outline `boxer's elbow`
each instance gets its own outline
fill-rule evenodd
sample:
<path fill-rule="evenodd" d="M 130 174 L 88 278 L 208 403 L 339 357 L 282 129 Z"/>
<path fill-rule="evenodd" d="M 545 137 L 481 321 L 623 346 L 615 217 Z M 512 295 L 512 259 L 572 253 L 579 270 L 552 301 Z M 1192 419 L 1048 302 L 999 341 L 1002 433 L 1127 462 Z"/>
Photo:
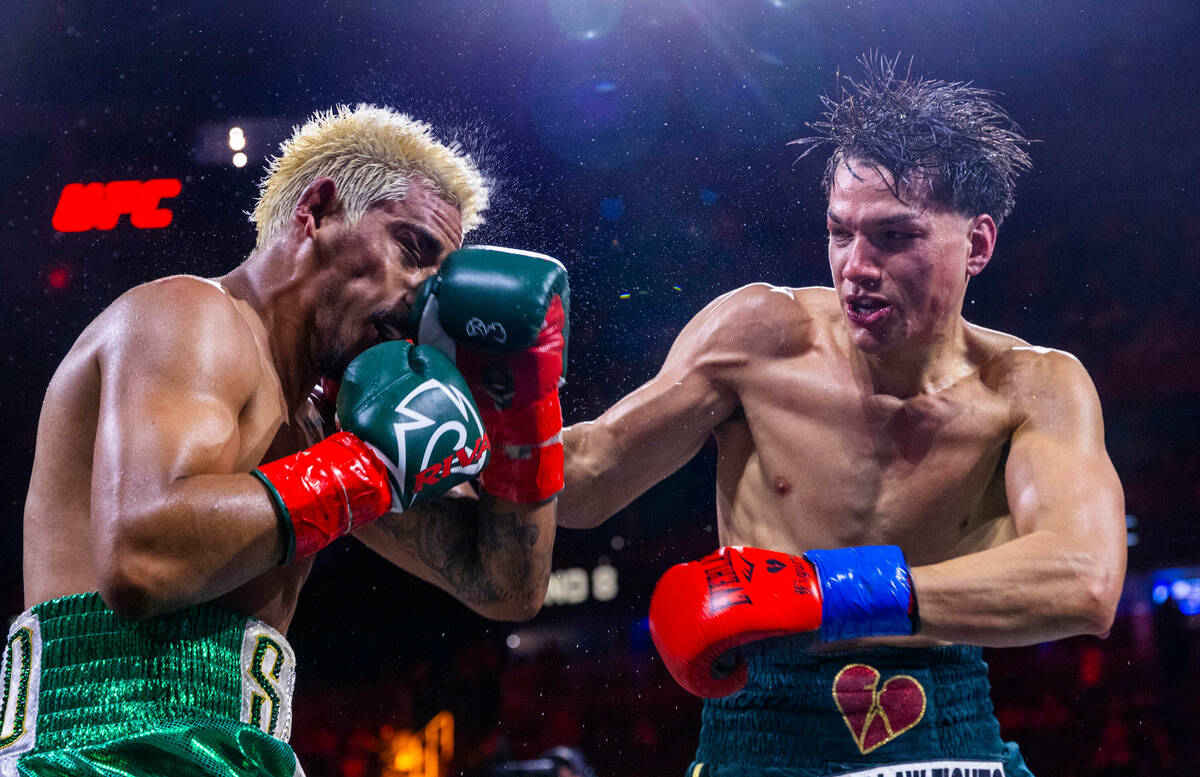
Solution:
<path fill-rule="evenodd" d="M 127 556 L 110 560 L 107 572 L 100 577 L 99 588 L 101 598 L 121 619 L 140 621 L 175 609 L 167 593 L 168 589 L 154 563 Z"/>
<path fill-rule="evenodd" d="M 523 580 L 521 584 L 510 586 L 505 595 L 475 608 L 481 614 L 493 620 L 515 622 L 522 622 L 531 620 L 539 613 L 545 601 L 548 589 L 549 575 L 548 570 L 545 574 L 531 575 Z"/>
<path fill-rule="evenodd" d="M 544 600 L 544 593 L 541 597 L 533 598 L 534 597 L 516 599 L 506 603 L 488 615 L 491 619 L 512 622 L 524 622 L 532 619 L 539 613 Z"/>
<path fill-rule="evenodd" d="M 107 542 L 100 543 L 97 567 L 100 571 L 99 588 L 102 599 L 121 618 L 139 621 L 177 609 L 180 605 L 180 591 L 186 587 L 188 575 L 175 564 L 139 531 L 134 521 L 128 521 L 112 532 Z"/>
<path fill-rule="evenodd" d="M 1103 635 L 1110 630 L 1114 622 L 1121 593 L 1123 575 L 1108 570 L 1100 569 L 1089 575 L 1080 589 L 1080 610 L 1084 626 L 1083 631 L 1088 634 Z"/>
<path fill-rule="evenodd" d="M 1046 586 L 1045 593 L 1048 602 L 1054 602 L 1053 610 L 1065 636 L 1084 634 L 1103 635 L 1110 629 L 1114 621 L 1123 583 L 1123 565 L 1107 563 L 1094 552 L 1071 554 L 1066 567 L 1070 572 L 1060 579 L 1060 585 Z"/>

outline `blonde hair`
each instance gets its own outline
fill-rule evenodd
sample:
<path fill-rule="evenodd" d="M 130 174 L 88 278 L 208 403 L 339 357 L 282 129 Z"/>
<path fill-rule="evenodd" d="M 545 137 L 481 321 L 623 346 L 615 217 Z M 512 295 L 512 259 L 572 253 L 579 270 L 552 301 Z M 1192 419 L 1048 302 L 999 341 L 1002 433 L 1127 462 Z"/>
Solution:
<path fill-rule="evenodd" d="M 314 180 L 323 176 L 335 181 L 348 223 L 355 225 L 371 205 L 387 199 L 402 199 L 414 176 L 429 183 L 440 196 L 460 210 L 463 235 L 483 222 L 482 212 L 488 207 L 489 187 L 475 163 L 456 141 L 445 145 L 433 137 L 431 125 L 385 107 L 359 103 L 354 109 L 342 104 L 329 111 L 317 111 L 302 127 L 294 128 L 292 136 L 281 144 L 279 155 L 270 159 L 259 187 L 259 196 L 251 218 L 258 230 L 257 246 L 261 248 L 287 224 L 301 195 Z"/>

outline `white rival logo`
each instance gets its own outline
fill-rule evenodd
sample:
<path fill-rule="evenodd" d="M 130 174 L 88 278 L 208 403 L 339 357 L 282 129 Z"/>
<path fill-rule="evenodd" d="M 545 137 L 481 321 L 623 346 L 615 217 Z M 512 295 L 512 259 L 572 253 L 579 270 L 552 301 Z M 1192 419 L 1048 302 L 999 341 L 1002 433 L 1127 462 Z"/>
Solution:
<path fill-rule="evenodd" d="M 485 323 L 481 319 L 474 317 L 469 320 L 466 324 L 466 333 L 469 337 L 476 338 L 490 338 L 501 344 L 505 343 L 507 339 L 507 333 L 502 323 L 498 322 Z"/>
<path fill-rule="evenodd" d="M 445 435 L 453 435 L 452 452 L 467 449 L 468 437 L 467 424 L 472 424 L 475 429 L 483 430 L 483 425 L 471 400 L 459 388 L 431 378 L 415 388 L 396 406 L 395 411 L 401 420 L 393 425 L 397 446 L 397 460 L 393 463 L 388 456 L 382 457 L 398 484 L 406 483 L 406 468 L 410 460 L 409 434 L 434 427 L 432 431 L 417 435 L 417 445 L 424 444 L 417 473 L 430 469 L 431 464 L 439 463 L 448 457 L 438 455 L 439 443 Z M 411 407 L 428 392 L 441 392 L 459 412 L 461 418 L 438 421 Z M 481 472 L 486 462 L 486 457 L 480 456 L 466 463 L 460 455 L 451 462 L 449 469 L 472 476 Z M 412 494 L 404 494 L 402 498 L 411 500 Z"/>

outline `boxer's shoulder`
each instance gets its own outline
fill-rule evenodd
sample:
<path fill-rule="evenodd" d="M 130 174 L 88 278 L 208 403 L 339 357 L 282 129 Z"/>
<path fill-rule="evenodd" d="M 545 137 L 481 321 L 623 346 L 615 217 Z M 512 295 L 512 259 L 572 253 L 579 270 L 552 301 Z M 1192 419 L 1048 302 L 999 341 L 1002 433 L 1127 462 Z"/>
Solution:
<path fill-rule="evenodd" d="M 89 329 L 102 363 L 108 362 L 160 364 L 171 363 L 197 371 L 228 372 L 233 376 L 245 376 L 245 364 L 258 362 L 258 345 L 253 331 L 234 299 L 218 283 L 198 277 L 181 275 L 167 277 L 137 286 L 124 293 L 97 317 Z"/>
<path fill-rule="evenodd" d="M 823 315 L 823 292 L 833 293 L 831 289 L 781 287 L 766 283 L 752 283 L 729 292 L 713 300 L 697 318 L 702 319 L 709 329 L 719 332 L 721 343 L 750 355 L 777 357 L 799 353 L 811 346 L 817 319 Z"/>
<path fill-rule="evenodd" d="M 188 275 L 172 275 L 143 283 L 128 290 L 112 303 L 109 309 L 119 313 L 151 312 L 157 309 L 167 309 L 183 316 L 193 311 L 216 313 L 222 309 L 234 312 L 233 299 L 219 283 L 209 279 Z"/>
<path fill-rule="evenodd" d="M 1019 416 L 1026 416 L 1033 408 L 1051 403 L 1073 402 L 1085 399 L 1089 395 L 1094 396 L 1095 390 L 1087 371 L 1075 356 L 1063 350 L 1033 345 L 1015 336 L 974 326 L 971 340 L 983 383 L 989 388 L 1012 402 L 1014 412 Z"/>
<path fill-rule="evenodd" d="M 231 343 L 248 338 L 253 344 L 253 335 L 238 307 L 236 300 L 214 281 L 194 276 L 177 275 L 159 279 L 134 287 L 120 296 L 102 315 L 108 317 L 107 325 L 117 327 L 115 334 L 132 334 L 144 329 L 170 339 L 174 334 L 190 335 L 190 339 L 216 336 Z"/>

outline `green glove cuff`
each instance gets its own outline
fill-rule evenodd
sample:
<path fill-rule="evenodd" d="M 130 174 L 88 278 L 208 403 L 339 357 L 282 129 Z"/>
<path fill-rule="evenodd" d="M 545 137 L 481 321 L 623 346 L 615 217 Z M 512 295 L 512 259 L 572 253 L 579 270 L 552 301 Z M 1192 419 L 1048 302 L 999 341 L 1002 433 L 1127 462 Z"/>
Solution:
<path fill-rule="evenodd" d="M 256 468 L 249 473 L 265 486 L 269 497 L 276 511 L 279 521 L 280 529 L 284 542 L 284 556 L 279 565 L 287 565 L 293 560 L 296 546 L 296 538 L 294 525 L 289 511 L 281 495 L 268 478 Z"/>

